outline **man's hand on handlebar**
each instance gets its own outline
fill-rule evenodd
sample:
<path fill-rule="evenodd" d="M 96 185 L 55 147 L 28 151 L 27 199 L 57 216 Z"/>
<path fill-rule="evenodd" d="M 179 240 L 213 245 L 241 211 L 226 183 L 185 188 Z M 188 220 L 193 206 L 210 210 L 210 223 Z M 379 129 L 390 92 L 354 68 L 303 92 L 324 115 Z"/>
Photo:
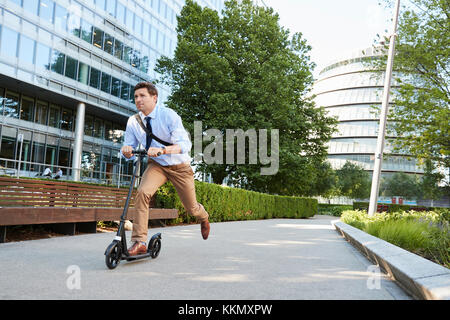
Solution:
<path fill-rule="evenodd" d="M 131 158 L 133 154 L 132 155 L 133 148 L 130 146 L 123 146 L 121 149 L 122 153 L 127 159 Z"/>
<path fill-rule="evenodd" d="M 151 147 L 149 148 L 147 153 L 149 157 L 155 157 L 159 156 L 163 154 L 165 154 L 164 149 L 160 148 Z"/>

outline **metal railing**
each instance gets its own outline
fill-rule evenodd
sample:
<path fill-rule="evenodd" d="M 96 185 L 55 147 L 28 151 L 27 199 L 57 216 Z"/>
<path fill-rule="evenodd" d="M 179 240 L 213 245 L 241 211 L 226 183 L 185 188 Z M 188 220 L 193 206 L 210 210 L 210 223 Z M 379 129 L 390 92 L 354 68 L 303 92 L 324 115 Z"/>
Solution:
<path fill-rule="evenodd" d="M 41 163 L 26 161 L 20 161 L 12 159 L 0 158 L 0 175 L 6 175 L 19 178 L 20 177 L 55 179 L 70 181 L 75 181 L 74 177 L 76 172 L 79 171 L 79 181 L 99 184 L 114 185 L 118 187 L 124 186 L 128 186 L 131 181 L 132 175 L 124 174 L 122 172 L 122 168 L 117 172 L 113 172 L 99 171 L 85 168 L 77 169 L 70 167 Z M 63 173 L 61 177 L 57 178 L 56 173 L 59 168 L 61 169 Z M 51 173 L 45 176 L 43 174 L 47 167 L 50 169 Z M 20 165 L 20 170 L 17 169 Z"/>

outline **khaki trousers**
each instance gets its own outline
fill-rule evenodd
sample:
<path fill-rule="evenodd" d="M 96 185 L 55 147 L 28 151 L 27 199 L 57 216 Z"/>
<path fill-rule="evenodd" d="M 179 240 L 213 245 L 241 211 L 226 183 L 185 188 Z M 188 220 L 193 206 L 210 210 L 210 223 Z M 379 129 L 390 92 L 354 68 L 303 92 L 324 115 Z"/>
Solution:
<path fill-rule="evenodd" d="M 149 206 L 150 200 L 155 193 L 165 182 L 170 181 L 174 186 L 187 213 L 197 218 L 198 222 L 202 222 L 208 219 L 209 215 L 201 204 L 197 202 L 196 198 L 193 171 L 189 163 L 185 163 L 171 166 L 163 166 L 150 159 L 148 165 L 144 173 L 137 191 L 135 202 L 136 216 L 133 222 L 132 241 L 143 241 L 147 243 Z"/>

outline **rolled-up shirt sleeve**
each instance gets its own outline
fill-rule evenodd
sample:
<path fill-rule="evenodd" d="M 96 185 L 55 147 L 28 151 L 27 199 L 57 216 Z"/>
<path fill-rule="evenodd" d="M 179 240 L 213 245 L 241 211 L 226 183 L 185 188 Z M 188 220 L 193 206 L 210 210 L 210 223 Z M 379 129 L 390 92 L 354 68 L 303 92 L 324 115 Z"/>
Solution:
<path fill-rule="evenodd" d="M 124 141 L 123 146 L 131 146 L 135 150 L 139 143 L 133 131 L 132 125 L 133 117 L 130 117 L 127 123 L 126 130 L 124 136 Z M 132 156 L 132 157 L 128 159 L 123 155 L 122 150 L 120 150 L 121 155 L 127 160 L 134 160 L 135 156 Z"/>
<path fill-rule="evenodd" d="M 179 145 L 181 149 L 181 153 L 189 153 L 191 150 L 192 144 L 188 133 L 184 127 L 180 116 L 174 112 L 171 115 L 171 119 L 169 127 L 172 143 Z"/>

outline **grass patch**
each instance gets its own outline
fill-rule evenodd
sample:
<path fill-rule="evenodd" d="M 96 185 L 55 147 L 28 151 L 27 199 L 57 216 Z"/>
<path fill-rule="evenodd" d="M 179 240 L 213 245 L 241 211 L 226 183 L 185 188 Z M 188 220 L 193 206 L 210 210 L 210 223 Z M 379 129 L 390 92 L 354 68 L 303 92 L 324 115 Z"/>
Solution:
<path fill-rule="evenodd" d="M 376 213 L 370 218 L 365 211 L 352 210 L 344 211 L 341 217 L 342 221 L 372 235 L 444 266 L 450 269 L 450 231 L 449 222 L 450 210 L 446 209 L 425 212 L 407 211 L 409 212 L 402 211 L 390 213 Z"/>

